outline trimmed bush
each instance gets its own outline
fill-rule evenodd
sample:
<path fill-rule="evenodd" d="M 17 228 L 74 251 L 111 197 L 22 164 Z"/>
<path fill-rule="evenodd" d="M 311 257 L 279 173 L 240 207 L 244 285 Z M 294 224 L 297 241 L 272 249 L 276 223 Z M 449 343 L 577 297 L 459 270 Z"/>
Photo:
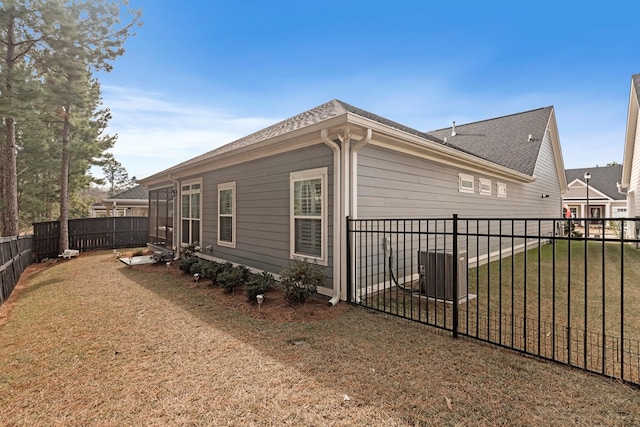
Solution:
<path fill-rule="evenodd" d="M 282 286 L 283 284 L 285 298 L 291 302 L 305 303 L 308 297 L 317 291 L 317 287 L 323 284 L 325 277 L 323 270 L 314 262 L 313 264 L 302 260 L 292 260 L 280 273 Z"/>
<path fill-rule="evenodd" d="M 217 284 L 222 287 L 225 291 L 225 293 L 233 293 L 236 286 L 244 284 L 245 281 L 248 274 L 248 269 L 242 265 L 237 267 L 231 267 L 230 269 L 226 269 L 218 274 L 216 278 Z"/>
<path fill-rule="evenodd" d="M 191 264 L 189 273 L 193 275 L 193 274 L 197 274 L 195 273 L 201 274 L 203 269 L 209 261 L 201 259 L 197 257 L 193 257 L 197 260 Z"/>
<path fill-rule="evenodd" d="M 257 295 L 266 293 L 268 290 L 272 289 L 275 285 L 275 280 L 272 274 L 268 272 L 264 272 L 260 274 L 251 274 L 248 280 L 244 286 L 244 293 L 247 298 L 250 302 L 256 303 L 258 301 L 256 299 Z"/>
<path fill-rule="evenodd" d="M 198 262 L 200 260 L 196 257 L 191 255 L 192 256 L 187 256 L 183 257 L 178 260 L 178 267 L 183 271 L 186 273 L 191 273 L 192 265 Z"/>
<path fill-rule="evenodd" d="M 208 261 L 202 265 L 202 269 L 200 273 L 204 279 L 210 279 L 214 284 L 218 273 L 221 269 L 223 264 L 215 261 Z"/>

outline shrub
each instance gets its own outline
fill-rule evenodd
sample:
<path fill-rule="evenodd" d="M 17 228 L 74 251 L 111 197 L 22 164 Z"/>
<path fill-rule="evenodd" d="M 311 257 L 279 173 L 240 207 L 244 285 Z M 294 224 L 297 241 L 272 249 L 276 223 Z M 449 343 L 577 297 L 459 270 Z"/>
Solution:
<path fill-rule="evenodd" d="M 313 264 L 306 261 L 296 260 L 292 260 L 280 273 L 282 286 L 283 284 L 285 298 L 291 302 L 295 302 L 304 303 L 310 295 L 316 292 L 318 286 L 323 284 L 325 276 L 323 270 L 314 262 Z"/>
<path fill-rule="evenodd" d="M 197 260 L 196 261 L 192 263 L 190 269 L 189 273 L 193 275 L 194 274 L 198 273 L 202 278 L 203 274 L 203 271 L 207 269 L 210 262 L 209 260 L 202 259 L 197 257 L 193 257 Z"/>
<path fill-rule="evenodd" d="M 244 293 L 248 300 L 255 303 L 257 295 L 266 293 L 269 290 L 275 286 L 275 280 L 272 274 L 268 272 L 264 272 L 260 274 L 251 274 L 248 280 L 244 286 Z"/>
<path fill-rule="evenodd" d="M 199 260 L 200 259 L 192 255 L 188 256 L 181 257 L 178 261 L 178 267 L 183 271 L 186 273 L 191 273 L 192 267 L 192 265 L 198 262 Z"/>
<path fill-rule="evenodd" d="M 222 287 L 225 291 L 225 293 L 233 293 L 236 286 L 243 284 L 246 279 L 248 273 L 248 269 L 243 266 L 234 267 L 228 268 L 218 274 L 216 278 L 217 284 Z"/>
<path fill-rule="evenodd" d="M 208 261 L 202 265 L 201 274 L 202 278 L 206 279 L 210 279 L 214 284 L 215 282 L 216 276 L 221 269 L 223 264 L 215 261 Z"/>

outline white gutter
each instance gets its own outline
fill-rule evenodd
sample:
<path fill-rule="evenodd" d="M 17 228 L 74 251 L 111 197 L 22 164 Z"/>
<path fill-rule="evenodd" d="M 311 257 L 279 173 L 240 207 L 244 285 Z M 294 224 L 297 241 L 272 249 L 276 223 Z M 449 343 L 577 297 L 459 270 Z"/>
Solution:
<path fill-rule="evenodd" d="M 334 156 L 334 165 L 333 163 L 334 174 L 333 193 L 334 191 L 333 236 L 333 295 L 329 302 L 333 306 L 337 304 L 340 299 L 341 287 L 341 277 L 340 275 L 342 262 L 341 259 L 341 244 L 338 240 L 342 240 L 342 224 L 341 215 L 344 208 L 340 202 L 342 190 L 341 181 L 340 148 L 338 144 L 328 138 L 328 129 L 321 129 L 321 137 L 322 141 L 333 150 Z"/>

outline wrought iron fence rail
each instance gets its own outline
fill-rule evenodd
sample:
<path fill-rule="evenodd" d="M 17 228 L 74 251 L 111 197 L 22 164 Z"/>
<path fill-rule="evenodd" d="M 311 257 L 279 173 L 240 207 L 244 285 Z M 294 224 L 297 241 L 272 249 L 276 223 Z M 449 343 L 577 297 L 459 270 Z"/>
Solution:
<path fill-rule="evenodd" d="M 600 218 L 601 224 L 617 221 L 616 231 L 602 228 L 587 236 L 573 232 L 572 224 L 584 222 L 584 218 L 559 219 L 539 218 L 459 218 L 455 215 L 451 218 L 401 219 L 348 219 L 348 299 L 357 304 L 395 316 L 404 318 L 502 347 L 640 385 L 640 313 L 636 314 L 634 308 L 640 305 L 640 295 L 625 288 L 625 282 L 636 283 L 640 281 L 639 223 L 633 218 Z"/>

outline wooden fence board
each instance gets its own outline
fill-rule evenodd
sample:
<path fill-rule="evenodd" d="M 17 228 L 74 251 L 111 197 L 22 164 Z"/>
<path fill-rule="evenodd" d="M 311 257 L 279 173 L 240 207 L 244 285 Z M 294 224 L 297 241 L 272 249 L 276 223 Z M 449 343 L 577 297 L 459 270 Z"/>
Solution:
<path fill-rule="evenodd" d="M 69 220 L 69 248 L 78 250 L 82 252 L 100 249 L 110 249 L 146 246 L 148 240 L 149 224 L 149 217 L 104 217 L 100 218 L 86 218 Z M 38 259 L 58 257 L 59 252 L 59 221 L 34 223 L 34 256 Z"/>
<path fill-rule="evenodd" d="M 33 236 L 20 236 L 18 237 L 4 237 L 0 238 L 0 306 L 6 301 L 15 287 L 21 274 L 32 261 Z"/>

